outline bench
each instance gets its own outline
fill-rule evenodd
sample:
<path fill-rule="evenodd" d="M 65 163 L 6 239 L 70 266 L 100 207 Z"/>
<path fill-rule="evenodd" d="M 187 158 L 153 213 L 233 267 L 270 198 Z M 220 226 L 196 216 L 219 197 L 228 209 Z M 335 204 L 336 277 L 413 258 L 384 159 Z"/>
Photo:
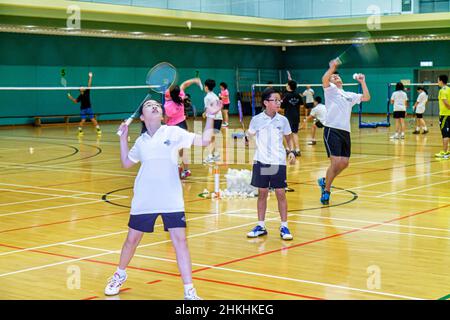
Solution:
<path fill-rule="evenodd" d="M 70 123 L 70 118 L 76 118 L 80 119 L 80 115 L 79 114 L 77 115 L 53 115 L 39 116 L 35 116 L 34 119 L 34 126 L 36 126 L 38 127 L 43 125 L 42 120 L 45 119 L 63 119 L 64 122 L 63 123 L 66 124 L 66 125 Z M 60 124 L 63 122 L 54 122 L 50 123 L 46 123 L 45 125 L 56 125 Z M 97 118 L 95 114 L 94 116 L 95 120 Z"/>

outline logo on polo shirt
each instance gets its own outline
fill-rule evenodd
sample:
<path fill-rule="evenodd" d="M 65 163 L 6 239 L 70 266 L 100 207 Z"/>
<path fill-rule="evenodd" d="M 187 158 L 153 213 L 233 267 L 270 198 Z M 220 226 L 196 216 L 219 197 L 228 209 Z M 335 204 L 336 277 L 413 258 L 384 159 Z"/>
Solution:
<path fill-rule="evenodd" d="M 185 217 L 184 215 L 181 219 L 182 221 L 186 221 Z"/>
<path fill-rule="evenodd" d="M 170 140 L 167 140 L 163 142 L 165 145 L 170 146 L 171 143 Z"/>

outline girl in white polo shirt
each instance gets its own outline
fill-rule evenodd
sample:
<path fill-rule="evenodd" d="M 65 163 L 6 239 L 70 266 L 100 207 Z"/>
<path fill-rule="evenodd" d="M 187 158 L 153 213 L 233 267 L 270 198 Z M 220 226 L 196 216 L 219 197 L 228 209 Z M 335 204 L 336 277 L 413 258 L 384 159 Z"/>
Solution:
<path fill-rule="evenodd" d="M 161 215 L 164 225 L 164 230 L 169 232 L 176 253 L 178 266 L 184 285 L 185 300 L 200 300 L 192 283 L 192 269 L 190 255 L 187 244 L 185 228 L 186 224 L 182 187 L 178 173 L 178 151 L 183 148 L 190 148 L 193 144 L 197 146 L 206 146 L 210 143 L 213 133 L 213 121 L 216 113 L 220 112 L 222 105 L 210 106 L 206 109 L 207 119 L 203 135 L 198 135 L 187 131 L 177 126 L 171 126 L 161 125 L 163 114 L 161 106 L 156 100 L 148 100 L 142 105 L 140 118 L 143 123 L 143 132 L 130 151 L 128 147 L 128 128 L 123 122 L 119 129 L 124 133 L 120 136 L 121 159 L 123 168 L 128 168 L 141 161 L 141 165 L 134 184 L 134 194 L 131 206 L 128 235 L 121 252 L 120 262 L 116 271 L 109 280 L 105 290 L 105 295 L 116 295 L 127 278 L 125 270 L 132 258 L 144 232 L 152 233 L 157 217 Z"/>
<path fill-rule="evenodd" d="M 408 99 L 406 92 L 404 91 L 404 87 L 403 83 L 399 82 L 396 85 L 396 91 L 392 95 L 391 100 L 391 104 L 393 104 L 393 116 L 395 120 L 395 127 L 396 133 L 390 139 L 404 139 L 405 135 L 405 121 Z"/>

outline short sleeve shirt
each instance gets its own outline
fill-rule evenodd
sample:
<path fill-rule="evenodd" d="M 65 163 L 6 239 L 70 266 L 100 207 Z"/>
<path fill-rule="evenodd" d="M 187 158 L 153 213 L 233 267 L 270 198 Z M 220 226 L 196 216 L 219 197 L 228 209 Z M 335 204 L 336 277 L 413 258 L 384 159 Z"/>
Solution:
<path fill-rule="evenodd" d="M 286 153 L 283 144 L 283 137 L 292 133 L 289 122 L 287 118 L 277 113 L 273 118 L 269 116 L 264 112 L 261 113 L 252 118 L 248 129 L 249 133 L 256 136 L 256 151 L 253 159 L 264 164 L 279 165 L 286 165 Z"/>
<path fill-rule="evenodd" d="M 128 158 L 135 163 L 142 162 L 134 184 L 134 195 L 132 201 L 130 214 L 135 215 L 157 213 L 171 213 L 184 211 L 184 206 L 183 193 L 178 170 L 178 150 L 185 148 L 190 148 L 194 140 L 195 134 L 187 131 L 176 126 L 170 126 L 162 125 L 155 133 L 152 138 L 148 133 L 144 133 L 138 138 L 128 154 Z"/>
<path fill-rule="evenodd" d="M 404 91 L 400 90 L 399 91 L 395 91 L 392 95 L 391 100 L 393 100 L 394 109 L 392 110 L 397 111 L 406 111 L 406 102 L 408 99 L 407 95 Z"/>
<path fill-rule="evenodd" d="M 86 109 L 91 108 L 90 93 L 90 89 L 86 89 L 83 94 L 81 94 L 77 97 L 76 101 L 79 102 L 81 102 L 81 109 Z"/>

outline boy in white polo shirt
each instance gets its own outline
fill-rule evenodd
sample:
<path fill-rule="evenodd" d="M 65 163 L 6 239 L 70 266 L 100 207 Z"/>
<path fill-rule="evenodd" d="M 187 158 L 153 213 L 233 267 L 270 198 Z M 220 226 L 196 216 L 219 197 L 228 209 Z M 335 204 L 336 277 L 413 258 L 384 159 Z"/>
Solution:
<path fill-rule="evenodd" d="M 121 159 L 123 168 L 129 168 L 138 162 L 142 163 L 134 184 L 134 192 L 130 214 L 128 235 L 121 252 L 120 262 L 115 273 L 108 281 L 105 291 L 105 295 L 116 295 L 127 278 L 125 270 L 132 258 L 144 232 L 152 233 L 157 217 L 161 215 L 164 225 L 164 230 L 169 232 L 176 254 L 178 266 L 184 285 L 185 300 L 200 300 L 192 283 L 192 269 L 190 255 L 188 250 L 185 230 L 186 226 L 183 193 L 178 171 L 178 151 L 183 148 L 190 148 L 193 144 L 197 146 L 206 146 L 210 143 L 213 132 L 213 121 L 215 114 L 221 111 L 221 105 L 211 106 L 206 109 L 207 119 L 203 135 L 198 135 L 187 131 L 177 126 L 160 125 L 163 118 L 161 105 L 153 100 L 147 100 L 141 108 L 141 121 L 143 121 L 143 128 L 141 136 L 137 139 L 132 149 L 128 151 L 128 127 L 123 122 L 119 129 L 123 132 L 120 139 Z"/>
<path fill-rule="evenodd" d="M 342 79 L 336 71 L 339 63 L 337 58 L 329 63 L 329 68 L 322 77 L 322 81 L 325 97 L 325 104 L 327 111 L 327 115 L 325 121 L 324 140 L 328 156 L 330 159 L 330 165 L 326 173 L 326 177 L 318 178 L 318 183 L 321 188 L 322 193 L 320 201 L 325 205 L 329 204 L 331 186 L 333 181 L 349 164 L 349 160 L 351 153 L 351 141 L 350 136 L 351 128 L 350 126 L 351 114 L 353 106 L 361 102 L 370 100 L 370 94 L 363 74 L 358 75 L 357 80 L 361 85 L 364 94 L 359 94 L 344 91 Z"/>
<path fill-rule="evenodd" d="M 283 144 L 283 137 L 285 137 L 289 147 L 292 151 L 292 142 L 291 130 L 288 119 L 278 113 L 282 101 L 279 93 L 272 88 L 268 88 L 262 93 L 261 100 L 265 107 L 264 111 L 252 118 L 247 134 L 256 137 L 256 150 L 253 167 L 251 185 L 258 188 L 259 193 L 257 202 L 258 220 L 258 225 L 246 236 L 252 238 L 262 236 L 267 234 L 264 220 L 266 212 L 269 187 L 274 188 L 277 199 L 281 220 L 280 235 L 283 240 L 292 240 L 293 238 L 288 228 L 287 217 L 287 202 L 285 192 L 287 186 L 286 179 L 286 153 Z M 291 164 L 295 163 L 295 155 L 291 150 L 288 155 L 289 163 Z"/>

